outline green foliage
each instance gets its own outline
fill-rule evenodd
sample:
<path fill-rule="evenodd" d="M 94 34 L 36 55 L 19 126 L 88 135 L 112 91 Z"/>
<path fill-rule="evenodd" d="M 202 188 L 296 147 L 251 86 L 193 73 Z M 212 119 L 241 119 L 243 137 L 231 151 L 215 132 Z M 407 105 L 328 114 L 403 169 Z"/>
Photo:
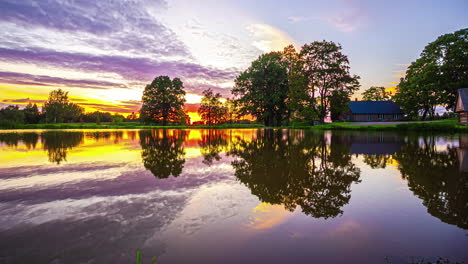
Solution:
<path fill-rule="evenodd" d="M 341 51 L 341 46 L 333 42 L 323 41 L 316 41 L 309 44 L 305 44 L 301 49 L 300 56 L 304 63 L 303 67 L 304 73 L 307 77 L 309 81 L 307 89 L 310 104 L 318 116 L 322 123 L 330 110 L 331 98 L 335 91 L 341 91 L 350 96 L 359 88 L 359 77 L 355 75 L 351 76 L 349 70 L 350 68 L 348 58 Z"/>
<path fill-rule="evenodd" d="M 20 124 L 24 123 L 24 119 L 25 117 L 24 112 L 17 106 L 10 105 L 2 109 L 0 109 L 0 120 L 4 121 L 5 125 L 8 123 L 13 124 Z"/>
<path fill-rule="evenodd" d="M 220 101 L 221 96 L 222 95 L 218 93 L 214 94 L 211 88 L 203 91 L 203 96 L 198 112 L 205 124 L 210 125 L 222 123 L 226 120 L 228 112 L 228 108 Z"/>
<path fill-rule="evenodd" d="M 49 97 L 43 108 L 47 123 L 53 123 L 74 122 L 79 121 L 81 116 L 84 112 L 84 109 L 76 104 L 69 102 L 68 96 L 68 92 L 58 89 L 59 90 L 54 90 L 49 93 Z"/>
<path fill-rule="evenodd" d="M 385 88 L 386 87 L 379 87 L 373 86 L 369 88 L 362 93 L 364 102 L 365 101 L 387 101 L 391 99 L 391 93 L 387 92 Z"/>
<path fill-rule="evenodd" d="M 123 122 L 124 120 L 124 116 L 116 114 L 112 117 L 112 122 L 115 123 L 117 123 L 118 124 Z"/>
<path fill-rule="evenodd" d="M 30 102 L 23 110 L 24 114 L 24 122 L 28 124 L 35 124 L 39 123 L 41 118 L 41 114 L 36 104 L 32 105 Z"/>
<path fill-rule="evenodd" d="M 289 91 L 286 64 L 282 59 L 281 53 L 275 52 L 271 52 L 260 56 L 253 62 L 249 68 L 238 76 L 235 81 L 235 86 L 232 91 L 238 102 L 241 115 L 249 114 L 261 121 L 267 126 L 280 126 L 287 115 L 287 110 L 286 103 Z"/>
<path fill-rule="evenodd" d="M 144 122 L 153 122 L 162 124 L 164 126 L 170 123 L 175 123 L 180 122 L 181 117 L 180 114 L 185 102 L 185 92 L 183 89 L 183 83 L 179 78 L 175 78 L 172 80 L 167 76 L 159 76 L 154 79 L 151 84 L 147 85 L 143 93 L 142 101 L 143 103 L 140 112 L 140 116 Z"/>
<path fill-rule="evenodd" d="M 140 250 L 138 250 L 137 253 L 137 264 L 142 264 L 142 255 Z M 153 257 L 150 263 L 150 264 L 154 264 L 156 260 L 156 257 Z"/>
<path fill-rule="evenodd" d="M 433 42 L 429 43 L 424 49 L 419 58 L 409 66 L 405 77 L 401 79 L 397 92 L 394 99 L 406 112 L 414 117 L 421 115 L 424 120 L 428 117 L 433 118 L 435 115 L 435 106 L 442 105 L 449 109 L 454 109 L 458 88 L 468 88 L 468 29 L 463 29 L 452 33 L 443 35 Z"/>
<path fill-rule="evenodd" d="M 307 86 L 309 81 L 303 70 L 303 61 L 296 50 L 293 45 L 288 45 L 290 46 L 285 47 L 282 53 L 282 60 L 286 63 L 287 67 L 288 88 L 289 88 L 288 96 L 287 101 L 288 113 L 289 119 L 304 119 L 311 123 L 314 117 L 311 113 L 308 102 Z"/>
<path fill-rule="evenodd" d="M 350 94 L 346 91 L 340 90 L 337 90 L 333 91 L 331 96 L 329 100 L 330 100 L 330 107 L 331 117 L 333 121 L 338 120 L 341 114 L 349 110 L 348 102 L 350 102 L 350 97 L 349 99 Z"/>

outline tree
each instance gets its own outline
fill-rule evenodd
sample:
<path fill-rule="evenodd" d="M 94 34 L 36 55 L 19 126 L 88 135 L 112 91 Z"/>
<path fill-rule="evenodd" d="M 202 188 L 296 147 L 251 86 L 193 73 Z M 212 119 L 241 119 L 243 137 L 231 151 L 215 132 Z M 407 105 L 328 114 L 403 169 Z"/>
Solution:
<path fill-rule="evenodd" d="M 224 121 L 227 113 L 227 109 L 220 100 L 222 94 L 218 93 L 213 93 L 212 89 L 210 88 L 203 91 L 203 96 L 198 112 L 205 124 L 209 125 L 218 124 Z"/>
<path fill-rule="evenodd" d="M 300 56 L 304 63 L 303 69 L 309 82 L 308 87 L 309 102 L 321 121 L 323 122 L 330 108 L 330 99 L 334 91 L 344 91 L 350 96 L 359 88 L 359 77 L 355 75 L 351 76 L 349 72 L 350 68 L 348 58 L 341 51 L 341 46 L 333 42 L 321 41 L 316 41 L 309 44 L 305 44 L 301 49 Z"/>
<path fill-rule="evenodd" d="M 368 101 L 386 101 L 390 100 L 391 96 L 391 93 L 387 92 L 385 89 L 385 87 L 379 87 L 373 86 L 369 88 L 362 93 L 363 96 L 363 100 Z"/>
<path fill-rule="evenodd" d="M 427 116 L 434 117 L 435 113 L 435 107 L 438 105 L 443 105 L 449 110 L 454 108 L 458 88 L 468 87 L 468 29 L 464 29 L 438 37 L 435 41 L 428 44 L 422 52 L 420 57 L 414 62 L 412 62 L 407 71 L 405 77 L 400 80 L 395 98 L 396 102 L 408 113 L 414 116 L 421 115 L 424 120 Z"/>
<path fill-rule="evenodd" d="M 64 121 L 67 122 L 75 122 L 82 121 L 82 116 L 84 113 L 84 108 L 79 106 L 79 105 L 72 103 L 68 103 L 66 106 L 64 114 Z"/>
<path fill-rule="evenodd" d="M 142 100 L 143 103 L 140 112 L 140 117 L 146 122 L 152 122 L 161 123 L 164 127 L 169 122 L 180 122 L 180 112 L 182 109 L 185 102 L 185 92 L 183 89 L 183 83 L 179 78 L 175 78 L 172 80 L 167 76 L 159 76 L 154 79 L 151 84 L 147 85 L 143 93 Z"/>
<path fill-rule="evenodd" d="M 69 102 L 68 97 L 68 92 L 58 89 L 59 90 L 54 90 L 49 93 L 48 101 L 44 104 L 44 110 L 46 117 L 46 122 L 60 123 L 63 122 L 65 113 Z"/>
<path fill-rule="evenodd" d="M 27 103 L 29 104 L 23 109 L 24 115 L 24 122 L 28 124 L 35 124 L 39 123 L 40 119 L 40 113 L 36 104 Z"/>
<path fill-rule="evenodd" d="M 264 122 L 265 126 L 278 126 L 282 124 L 283 120 L 287 119 L 287 110 L 286 101 L 289 93 L 288 84 L 288 79 L 286 65 L 283 61 L 281 53 L 275 52 L 260 55 L 257 60 L 253 61 L 250 67 L 239 75 L 235 81 L 235 86 L 232 91 L 239 105 L 240 114 L 244 115 L 249 114 Z"/>
<path fill-rule="evenodd" d="M 24 121 L 24 112 L 18 108 L 20 107 L 16 105 L 15 106 L 11 105 L 8 106 L 2 109 L 0 109 L 0 120 L 14 123 L 18 124 L 22 124 Z"/>
<path fill-rule="evenodd" d="M 307 104 L 308 100 L 307 92 L 308 80 L 303 71 L 303 61 L 296 50 L 293 45 L 288 45 L 290 46 L 285 47 L 282 53 L 282 59 L 285 63 L 287 68 L 288 90 L 287 106 L 288 110 L 288 118 L 291 119 L 301 118 L 310 119 L 312 111 L 310 109 Z"/>
<path fill-rule="evenodd" d="M 349 107 L 348 102 L 350 102 L 349 92 L 341 90 L 337 90 L 332 92 L 332 94 L 330 98 L 330 107 L 331 117 L 332 121 L 339 120 L 341 114 L 349 110 Z"/>

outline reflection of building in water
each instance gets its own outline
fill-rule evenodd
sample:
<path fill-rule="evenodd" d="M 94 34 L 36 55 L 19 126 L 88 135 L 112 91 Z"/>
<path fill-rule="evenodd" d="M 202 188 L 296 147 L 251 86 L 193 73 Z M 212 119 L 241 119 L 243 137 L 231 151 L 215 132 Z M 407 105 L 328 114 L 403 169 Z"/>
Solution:
<path fill-rule="evenodd" d="M 349 136 L 351 146 L 350 151 L 351 154 L 362 155 L 392 155 L 399 151 L 404 143 L 402 137 L 398 135 L 390 135 L 381 133 L 377 134 L 371 133 L 373 134 L 353 134 Z"/>
<path fill-rule="evenodd" d="M 457 154 L 459 162 L 459 170 L 462 172 L 468 172 L 468 135 L 460 135 L 459 142 L 459 148 L 457 148 Z"/>

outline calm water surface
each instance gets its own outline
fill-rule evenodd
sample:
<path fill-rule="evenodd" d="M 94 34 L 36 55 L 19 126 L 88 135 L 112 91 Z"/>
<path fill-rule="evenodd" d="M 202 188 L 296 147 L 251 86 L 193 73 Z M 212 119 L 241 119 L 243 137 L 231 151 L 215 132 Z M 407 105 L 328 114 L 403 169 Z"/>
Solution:
<path fill-rule="evenodd" d="M 468 263 L 468 135 L 402 135 L 383 133 L 321 133 L 296 130 L 244 130 L 135 130 L 6 131 L 0 132 L 0 263 L 135 263 L 135 252 L 141 250 L 146 264 L 152 256 L 157 256 L 157 263 L 406 263 L 441 258 Z"/>

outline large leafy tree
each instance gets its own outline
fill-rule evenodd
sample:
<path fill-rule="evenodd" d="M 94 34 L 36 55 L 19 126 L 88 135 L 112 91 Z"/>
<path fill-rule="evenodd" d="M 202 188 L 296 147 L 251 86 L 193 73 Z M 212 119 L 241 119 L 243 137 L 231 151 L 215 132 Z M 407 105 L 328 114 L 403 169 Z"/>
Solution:
<path fill-rule="evenodd" d="M 350 97 L 359 87 L 359 77 L 355 75 L 352 76 L 349 71 L 350 68 L 348 58 L 341 51 L 341 46 L 333 42 L 323 41 L 316 41 L 309 44 L 305 44 L 301 49 L 300 56 L 303 61 L 303 70 L 308 80 L 308 88 L 309 102 L 313 105 L 313 109 L 317 114 L 322 123 L 330 110 L 332 94 L 336 91 L 341 91 L 346 92 Z"/>
<path fill-rule="evenodd" d="M 395 99 L 404 109 L 407 112 L 415 116 L 420 114 L 424 118 L 435 115 L 435 106 L 442 105 L 449 109 L 454 108 L 458 88 L 463 88 L 468 87 L 468 29 L 463 29 L 453 33 L 442 35 L 426 46 L 418 59 L 409 66 L 405 77 L 401 79 Z"/>
<path fill-rule="evenodd" d="M 286 64 L 288 84 L 288 96 L 287 101 L 288 115 L 289 119 L 311 119 L 313 111 L 311 111 L 309 106 L 307 92 L 308 80 L 306 76 L 303 71 L 303 61 L 293 45 L 288 45 L 290 46 L 285 47 L 282 53 L 282 59 Z"/>
<path fill-rule="evenodd" d="M 368 101 L 386 101 L 390 100 L 391 96 L 391 94 L 390 93 L 386 91 L 385 87 L 379 87 L 373 86 L 369 88 L 362 93 L 363 99 L 363 100 Z"/>
<path fill-rule="evenodd" d="M 84 108 L 83 108 L 76 104 L 69 101 L 68 92 L 58 89 L 50 92 L 48 99 L 43 108 L 46 118 L 46 122 L 60 123 L 65 122 L 74 122 L 78 121 L 84 112 Z"/>
<path fill-rule="evenodd" d="M 224 121 L 228 111 L 227 107 L 220 101 L 221 97 L 221 93 L 213 93 L 212 89 L 208 89 L 203 92 L 203 96 L 198 112 L 205 124 L 209 125 L 218 124 Z"/>
<path fill-rule="evenodd" d="M 159 76 L 154 79 L 151 84 L 147 85 L 143 93 L 142 101 L 143 103 L 140 112 L 141 119 L 146 122 L 153 122 L 160 123 L 165 126 L 167 123 L 174 122 L 179 122 L 181 118 L 181 114 L 185 101 L 185 92 L 183 89 L 183 83 L 179 78 L 175 78 L 172 80 L 167 76 Z"/>
<path fill-rule="evenodd" d="M 232 91 L 239 104 L 241 113 L 244 114 L 249 114 L 264 122 L 265 126 L 279 126 L 287 117 L 287 108 L 286 103 L 289 91 L 288 88 L 288 78 L 286 66 L 282 59 L 282 54 L 278 52 L 271 52 L 260 56 L 253 62 L 249 68 L 238 76 L 235 81 L 235 86 Z"/>
<path fill-rule="evenodd" d="M 59 90 L 54 90 L 49 93 L 48 101 L 44 105 L 44 110 L 46 118 L 46 122 L 60 123 L 64 121 L 64 117 L 69 101 L 68 96 L 68 92 L 58 89 Z"/>

